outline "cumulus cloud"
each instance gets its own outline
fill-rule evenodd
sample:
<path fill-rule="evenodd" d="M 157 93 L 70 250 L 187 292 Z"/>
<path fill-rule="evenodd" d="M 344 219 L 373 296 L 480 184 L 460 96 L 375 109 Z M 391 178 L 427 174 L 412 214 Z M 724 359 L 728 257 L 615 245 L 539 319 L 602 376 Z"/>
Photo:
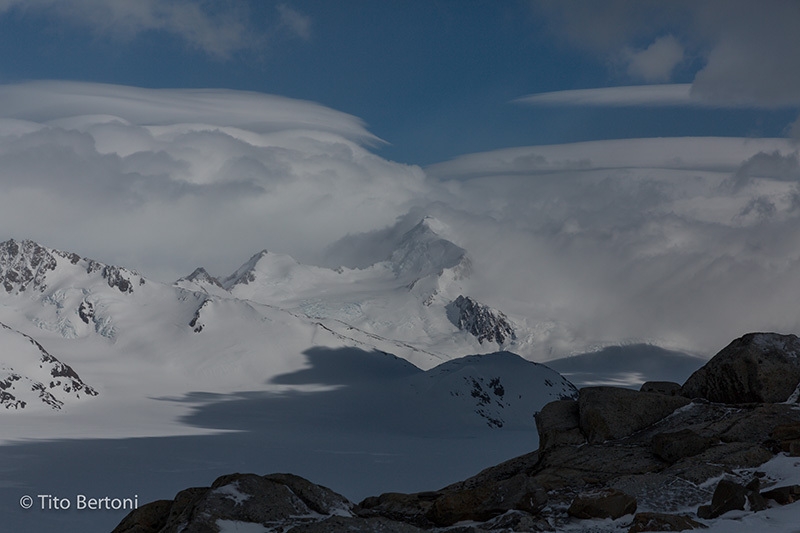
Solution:
<path fill-rule="evenodd" d="M 308 261 L 321 254 L 325 247 L 344 235 L 385 226 L 407 211 L 428 187 L 420 168 L 393 163 L 371 153 L 363 144 L 378 142 L 356 118 L 310 102 L 237 91 L 155 90 L 80 83 L 39 82 L 0 87 L 0 120 L 0 225 L 6 238 L 32 238 L 52 246 L 140 269 L 153 278 L 170 280 L 202 264 L 215 273 L 226 275 L 254 252 L 267 247 Z"/>
<path fill-rule="evenodd" d="M 87 28 L 96 34 L 106 37 L 130 39 L 145 31 L 163 31 L 183 39 L 188 45 L 219 58 L 226 58 L 236 51 L 257 48 L 263 44 L 263 37 L 256 32 L 247 21 L 247 14 L 233 4 L 224 2 L 214 3 L 192 0 L 4 0 L 0 4 L 0 12 L 15 10 L 23 13 L 49 17 Z"/>
<path fill-rule="evenodd" d="M 673 35 L 661 36 L 645 49 L 641 50 L 629 49 L 625 51 L 625 60 L 627 64 L 627 72 L 633 79 L 640 79 L 649 83 L 670 81 L 674 69 L 684 60 L 684 47 Z"/>

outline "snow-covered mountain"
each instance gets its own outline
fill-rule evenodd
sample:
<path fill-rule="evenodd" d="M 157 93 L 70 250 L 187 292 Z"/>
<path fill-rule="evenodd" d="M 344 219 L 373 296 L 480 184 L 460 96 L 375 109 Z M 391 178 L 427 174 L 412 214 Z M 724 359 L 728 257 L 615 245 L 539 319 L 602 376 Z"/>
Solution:
<path fill-rule="evenodd" d="M 0 346 L 2 346 L 2 360 L 0 360 L 0 406 L 8 410 L 34 410 L 45 409 L 60 410 L 66 402 L 78 401 L 82 398 L 97 396 L 97 392 L 90 386 L 83 382 L 76 372 L 69 366 L 61 362 L 47 351 L 43 346 L 29 336 L 0 323 Z"/>
<path fill-rule="evenodd" d="M 368 353 L 390 353 L 439 376 L 404 385 L 403 398 L 428 398 L 417 407 L 425 412 L 425 405 L 450 405 L 445 410 L 456 418 L 467 412 L 493 427 L 512 425 L 510 413 L 522 408 L 527 417 L 550 398 L 569 393 L 570 386 L 555 373 L 547 378 L 553 390 L 534 373 L 526 385 L 499 355 L 490 360 L 501 365 L 495 369 L 485 360 L 459 358 L 513 348 L 518 327 L 508 316 L 468 296 L 471 263 L 467 251 L 446 237 L 453 233 L 441 221 L 427 216 L 397 238 L 385 259 L 363 268 L 329 268 L 301 264 L 290 256 L 262 250 L 230 275 L 219 278 L 200 268 L 171 285 L 149 280 L 135 271 L 42 246 L 29 240 L 0 242 L 0 321 L 9 327 L 0 347 L 13 345 L 12 333 L 40 348 L 43 354 L 56 353 L 74 382 L 64 385 L 66 396 L 54 396 L 61 406 L 99 393 L 106 405 L 146 402 L 148 398 L 179 397 L 195 392 L 223 394 L 284 387 L 272 379 L 309 367 L 309 349 L 355 349 Z M 10 383 L 51 384 L 3 352 L 1 363 L 8 363 Z M 499 382 L 517 383 L 518 392 L 504 396 L 495 392 L 509 389 Z M 526 388 L 548 392 L 538 396 L 522 390 Z M 79 373 L 91 387 L 77 379 Z"/>

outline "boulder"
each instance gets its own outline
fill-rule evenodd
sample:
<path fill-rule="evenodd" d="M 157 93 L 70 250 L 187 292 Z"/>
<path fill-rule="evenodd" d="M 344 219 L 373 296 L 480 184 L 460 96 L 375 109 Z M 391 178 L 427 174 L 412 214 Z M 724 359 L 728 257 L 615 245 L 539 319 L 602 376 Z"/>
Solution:
<path fill-rule="evenodd" d="M 568 514 L 573 517 L 582 519 L 607 518 L 616 519 L 626 515 L 635 513 L 637 506 L 635 498 L 621 491 L 614 489 L 603 489 L 599 490 L 580 494 L 574 499 L 568 509 Z"/>
<path fill-rule="evenodd" d="M 692 457 L 704 451 L 714 443 L 714 438 L 702 437 L 692 430 L 687 428 L 676 432 L 670 432 L 660 433 L 654 436 L 652 440 L 652 448 L 655 455 L 667 462 L 671 464 L 688 457 Z"/>
<path fill-rule="evenodd" d="M 800 485 L 791 485 L 789 486 L 785 486 L 774 488 L 768 491 L 761 492 L 762 497 L 772 500 L 781 505 L 786 505 L 792 503 L 800 499 Z"/>
<path fill-rule="evenodd" d="M 641 392 L 649 392 L 663 394 L 670 396 L 675 396 L 680 394 L 681 386 L 680 384 L 674 382 L 664 381 L 648 381 L 643 384 L 640 389 Z"/>
<path fill-rule="evenodd" d="M 113 533 L 159 533 L 167 523 L 170 511 L 173 501 L 169 500 L 158 500 L 139 507 L 135 512 L 130 512 L 117 527 L 113 531 Z"/>
<path fill-rule="evenodd" d="M 161 524 L 161 529 L 151 529 L 160 533 L 171 533 L 179 531 L 217 531 L 217 521 L 221 520 L 266 525 L 278 525 L 298 522 L 298 517 L 307 517 L 305 521 L 318 521 L 330 515 L 349 516 L 352 503 L 329 489 L 311 483 L 297 476 L 286 474 L 275 474 L 271 476 L 259 476 L 255 474 L 231 474 L 217 478 L 210 488 L 194 488 L 181 491 L 172 502 L 155 502 L 133 511 L 117 526 L 113 533 L 147 533 L 146 524 Z"/>
<path fill-rule="evenodd" d="M 368 497 L 359 504 L 356 509 L 357 514 L 365 517 L 380 516 L 413 524 L 428 526 L 429 522 L 426 516 L 434 501 L 442 495 L 438 492 L 424 492 L 411 494 L 399 493 L 385 493 L 375 497 Z"/>
<path fill-rule="evenodd" d="M 636 514 L 630 527 L 628 533 L 654 532 L 669 531 L 674 532 L 687 530 L 707 528 L 707 526 L 696 521 L 686 515 L 678 515 L 648 512 Z"/>
<path fill-rule="evenodd" d="M 539 449 L 543 451 L 555 446 L 570 445 L 580 445 L 585 443 L 586 439 L 580 429 L 579 403 L 575 400 L 566 399 L 554 401 L 547 404 L 535 415 L 535 419 L 539 438 Z"/>
<path fill-rule="evenodd" d="M 681 394 L 689 398 L 702 398 L 714 402 L 734 404 L 749 403 L 774 403 L 785 402 L 792 394 L 800 382 L 800 339 L 794 335 L 783 335 L 772 333 L 751 333 L 733 341 L 701 368 L 691 375 L 682 387 Z"/>
<path fill-rule="evenodd" d="M 579 390 L 580 429 L 591 444 L 626 437 L 655 423 L 669 415 L 677 409 L 691 403 L 688 399 L 677 396 L 673 397 L 655 393 L 641 392 L 615 387 L 589 387 Z"/>
<path fill-rule="evenodd" d="M 519 474 L 509 479 L 469 489 L 444 493 L 441 497 L 435 500 L 426 517 L 436 526 L 449 526 L 461 521 L 485 521 L 511 510 L 518 510 L 533 514 L 537 513 L 547 504 L 547 493 L 531 478 L 523 474 Z"/>
<path fill-rule="evenodd" d="M 748 491 L 746 487 L 732 481 L 723 479 L 719 483 L 716 488 L 713 495 L 711 504 L 699 507 L 697 513 L 699 518 L 706 519 L 716 518 L 727 512 L 735 510 L 744 510 Z"/>

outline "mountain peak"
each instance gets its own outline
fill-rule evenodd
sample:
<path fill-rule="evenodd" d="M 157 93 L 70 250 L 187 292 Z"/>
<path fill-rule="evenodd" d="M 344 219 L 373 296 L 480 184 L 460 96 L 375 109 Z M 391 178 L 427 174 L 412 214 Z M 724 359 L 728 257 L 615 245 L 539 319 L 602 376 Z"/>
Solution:
<path fill-rule="evenodd" d="M 82 258 L 77 254 L 46 248 L 31 240 L 18 241 L 11 239 L 0 244 L 0 285 L 8 292 L 23 292 L 30 288 L 44 293 L 47 287 L 48 277 L 58 269 L 60 265 L 74 265 L 83 268 L 86 275 L 98 272 L 111 288 L 115 288 L 124 293 L 132 293 L 135 285 L 143 285 L 145 281 L 138 272 L 120 267 L 112 266 L 90 259 Z"/>
<path fill-rule="evenodd" d="M 416 225 L 401 237 L 396 248 L 388 259 L 396 276 L 419 279 L 434 274 L 439 274 L 445 269 L 456 267 L 467 260 L 467 254 L 465 250 L 441 235 L 449 232 L 448 226 L 434 217 L 426 216 Z"/>
<path fill-rule="evenodd" d="M 211 275 L 202 267 L 197 267 L 192 273 L 185 277 L 178 280 L 178 282 L 185 281 L 193 282 L 201 284 L 210 284 L 218 287 L 222 287 L 222 285 L 217 278 Z"/>

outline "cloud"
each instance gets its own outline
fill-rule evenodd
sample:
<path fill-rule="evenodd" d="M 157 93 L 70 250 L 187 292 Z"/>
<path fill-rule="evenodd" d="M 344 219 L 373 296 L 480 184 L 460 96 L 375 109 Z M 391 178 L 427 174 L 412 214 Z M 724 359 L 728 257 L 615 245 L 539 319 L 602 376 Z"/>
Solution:
<path fill-rule="evenodd" d="M 794 281 L 800 273 L 800 221 L 796 145 L 785 139 L 690 138 L 686 139 L 635 139 L 509 149 L 469 155 L 425 168 L 430 177 L 441 183 L 437 198 L 461 213 L 455 227 L 465 227 L 463 245 L 474 257 L 476 287 L 492 287 L 480 297 L 512 315 L 527 317 L 529 327 L 537 331 L 538 354 L 556 346 L 556 352 L 627 339 L 711 354 L 742 333 L 756 330 L 797 331 L 800 327 L 794 304 L 800 294 Z M 739 180 L 747 184 L 735 189 L 725 184 Z"/>
<path fill-rule="evenodd" d="M 210 3 L 201 1 L 180 0 L 4 0 L 0 4 L 0 13 L 13 10 L 29 15 L 43 16 L 87 28 L 98 35 L 118 39 L 131 39 L 144 32 L 151 31 L 162 31 L 179 37 L 190 46 L 220 59 L 228 58 L 233 52 L 258 48 L 264 44 L 263 36 L 258 34 L 248 21 L 247 13 L 229 2 Z"/>
<path fill-rule="evenodd" d="M 142 270 L 147 276 L 170 281 L 202 264 L 217 275 L 227 275 L 256 251 L 267 247 L 309 261 L 321 255 L 326 246 L 345 235 L 391 224 L 427 193 L 428 186 L 421 168 L 387 161 L 369 152 L 363 144 L 378 142 L 357 118 L 308 102 L 238 91 L 154 90 L 84 83 L 38 82 L 0 87 L 0 222 L 5 238 L 32 238 L 44 244 Z"/>
<path fill-rule="evenodd" d="M 762 2 L 743 0 L 676 0 L 669 2 L 630 0 L 614 0 L 612 5 L 585 0 L 558 1 L 540 0 L 533 3 L 547 19 L 552 32 L 572 44 L 595 54 L 604 62 L 637 48 L 636 43 L 646 40 L 657 44 L 653 39 L 666 33 L 680 35 L 684 51 L 689 50 L 701 65 L 696 72 L 692 86 L 693 97 L 726 105 L 743 105 L 763 107 L 800 106 L 800 35 L 796 30 L 796 22 L 800 17 L 800 4 L 792 0 L 769 0 Z M 638 63 L 628 73 L 633 77 L 647 80 L 646 75 L 664 74 L 679 55 L 675 43 L 661 41 L 660 45 L 651 51 L 651 55 L 659 57 L 647 66 L 653 71 L 643 70 Z"/>
<path fill-rule="evenodd" d="M 295 35 L 300 38 L 307 41 L 311 39 L 311 18 L 301 13 L 285 4 L 280 4 L 275 7 L 279 11 L 281 25 Z"/>
<path fill-rule="evenodd" d="M 637 51 L 631 50 L 626 51 L 627 72 L 633 79 L 641 79 L 648 83 L 669 81 L 676 66 L 684 60 L 684 48 L 674 36 L 669 35 L 657 38 L 647 49 Z"/>
<path fill-rule="evenodd" d="M 698 98 L 691 97 L 691 84 L 665 84 L 663 85 L 643 85 L 557 91 L 530 95 L 519 98 L 515 102 L 531 105 L 546 106 L 572 106 L 629 107 L 648 106 L 652 107 L 671 106 L 695 106 L 700 107 L 718 105 Z"/>

